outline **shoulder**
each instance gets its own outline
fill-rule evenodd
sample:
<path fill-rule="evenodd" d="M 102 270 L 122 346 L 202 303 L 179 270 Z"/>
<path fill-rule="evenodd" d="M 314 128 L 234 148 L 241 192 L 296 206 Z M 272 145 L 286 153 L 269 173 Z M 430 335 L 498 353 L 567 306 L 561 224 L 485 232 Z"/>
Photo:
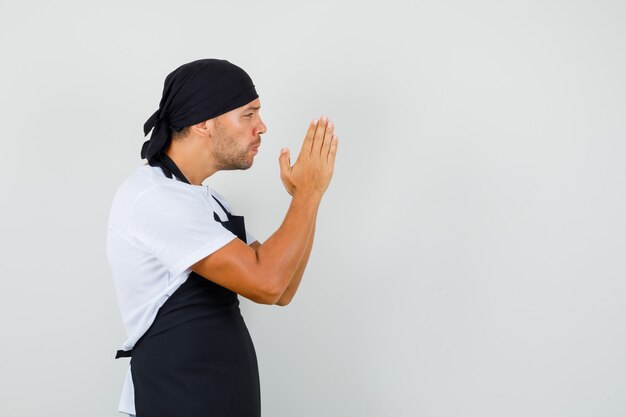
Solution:
<path fill-rule="evenodd" d="M 206 197 L 196 190 L 184 185 L 163 183 L 161 184 L 156 184 L 144 190 L 137 195 L 131 207 L 131 211 L 138 213 L 144 213 L 148 212 L 161 213 L 168 215 L 173 215 L 198 210 L 204 211 L 210 208 Z"/>
<path fill-rule="evenodd" d="M 132 216 L 170 212 L 173 214 L 180 211 L 200 209 L 205 211 L 208 205 L 205 187 L 197 187 L 165 177 L 160 168 L 143 165 L 134 170 L 118 189 L 115 196 L 113 205 L 118 211 L 127 212 Z"/>

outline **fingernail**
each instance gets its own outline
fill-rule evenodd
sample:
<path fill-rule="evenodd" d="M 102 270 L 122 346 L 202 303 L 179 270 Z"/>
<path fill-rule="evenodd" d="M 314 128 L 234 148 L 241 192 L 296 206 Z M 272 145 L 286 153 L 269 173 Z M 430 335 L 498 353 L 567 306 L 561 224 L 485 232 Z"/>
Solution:
<path fill-rule="evenodd" d="M 313 120 L 313 124 L 317 125 L 318 123 L 318 119 L 314 119 L 316 120 Z"/>
<path fill-rule="evenodd" d="M 328 126 L 329 128 L 333 127 L 333 122 L 331 121 L 329 121 Z"/>

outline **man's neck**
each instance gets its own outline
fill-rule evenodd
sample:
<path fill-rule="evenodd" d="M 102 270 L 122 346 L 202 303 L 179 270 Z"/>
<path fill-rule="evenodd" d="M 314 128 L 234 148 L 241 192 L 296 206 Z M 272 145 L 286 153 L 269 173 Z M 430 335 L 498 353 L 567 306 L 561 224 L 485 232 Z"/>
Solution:
<path fill-rule="evenodd" d="M 207 170 L 208 165 L 204 160 L 203 155 L 197 151 L 191 146 L 178 146 L 172 143 L 165 152 L 168 157 L 173 161 L 185 177 L 186 177 L 190 184 L 197 185 L 202 185 L 202 182 L 211 175 L 217 171 L 215 170 Z"/>

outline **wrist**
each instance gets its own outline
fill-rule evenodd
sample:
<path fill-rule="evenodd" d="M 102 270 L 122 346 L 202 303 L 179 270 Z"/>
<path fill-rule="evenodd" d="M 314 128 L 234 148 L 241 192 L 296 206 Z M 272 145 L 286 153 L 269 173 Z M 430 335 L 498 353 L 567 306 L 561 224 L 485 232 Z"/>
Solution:
<path fill-rule="evenodd" d="M 292 200 L 297 200 L 303 203 L 319 204 L 323 196 L 323 192 L 310 191 L 300 190 L 294 190 L 292 196 Z"/>

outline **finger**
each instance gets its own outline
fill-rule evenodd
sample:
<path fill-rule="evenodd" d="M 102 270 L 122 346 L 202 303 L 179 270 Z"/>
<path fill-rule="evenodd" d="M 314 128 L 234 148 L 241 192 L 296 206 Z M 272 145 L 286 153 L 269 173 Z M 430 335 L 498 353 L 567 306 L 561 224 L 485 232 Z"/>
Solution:
<path fill-rule="evenodd" d="M 309 156 L 313 145 L 315 133 L 317 127 L 319 123 L 317 119 L 310 122 L 309 127 L 307 131 L 299 157 L 304 155 L 305 156 Z"/>
<path fill-rule="evenodd" d="M 326 116 L 322 116 L 318 124 L 313 141 L 311 152 L 316 152 L 318 156 L 320 151 L 321 151 L 321 147 L 323 143 L 326 127 L 328 122 L 328 118 Z"/>
<path fill-rule="evenodd" d="M 330 166 L 331 170 L 334 170 L 334 166 L 338 145 L 338 138 L 335 134 L 331 140 L 331 144 L 328 155 L 328 162 Z"/>
<path fill-rule="evenodd" d="M 282 148 L 279 157 L 279 163 L 281 174 L 285 174 L 289 172 L 291 168 L 290 161 L 290 152 L 288 148 Z"/>
<path fill-rule="evenodd" d="M 321 156 L 327 158 L 331 146 L 333 135 L 334 137 L 334 124 L 333 122 L 329 120 L 325 133 L 324 138 L 324 140 L 321 146 Z"/>

